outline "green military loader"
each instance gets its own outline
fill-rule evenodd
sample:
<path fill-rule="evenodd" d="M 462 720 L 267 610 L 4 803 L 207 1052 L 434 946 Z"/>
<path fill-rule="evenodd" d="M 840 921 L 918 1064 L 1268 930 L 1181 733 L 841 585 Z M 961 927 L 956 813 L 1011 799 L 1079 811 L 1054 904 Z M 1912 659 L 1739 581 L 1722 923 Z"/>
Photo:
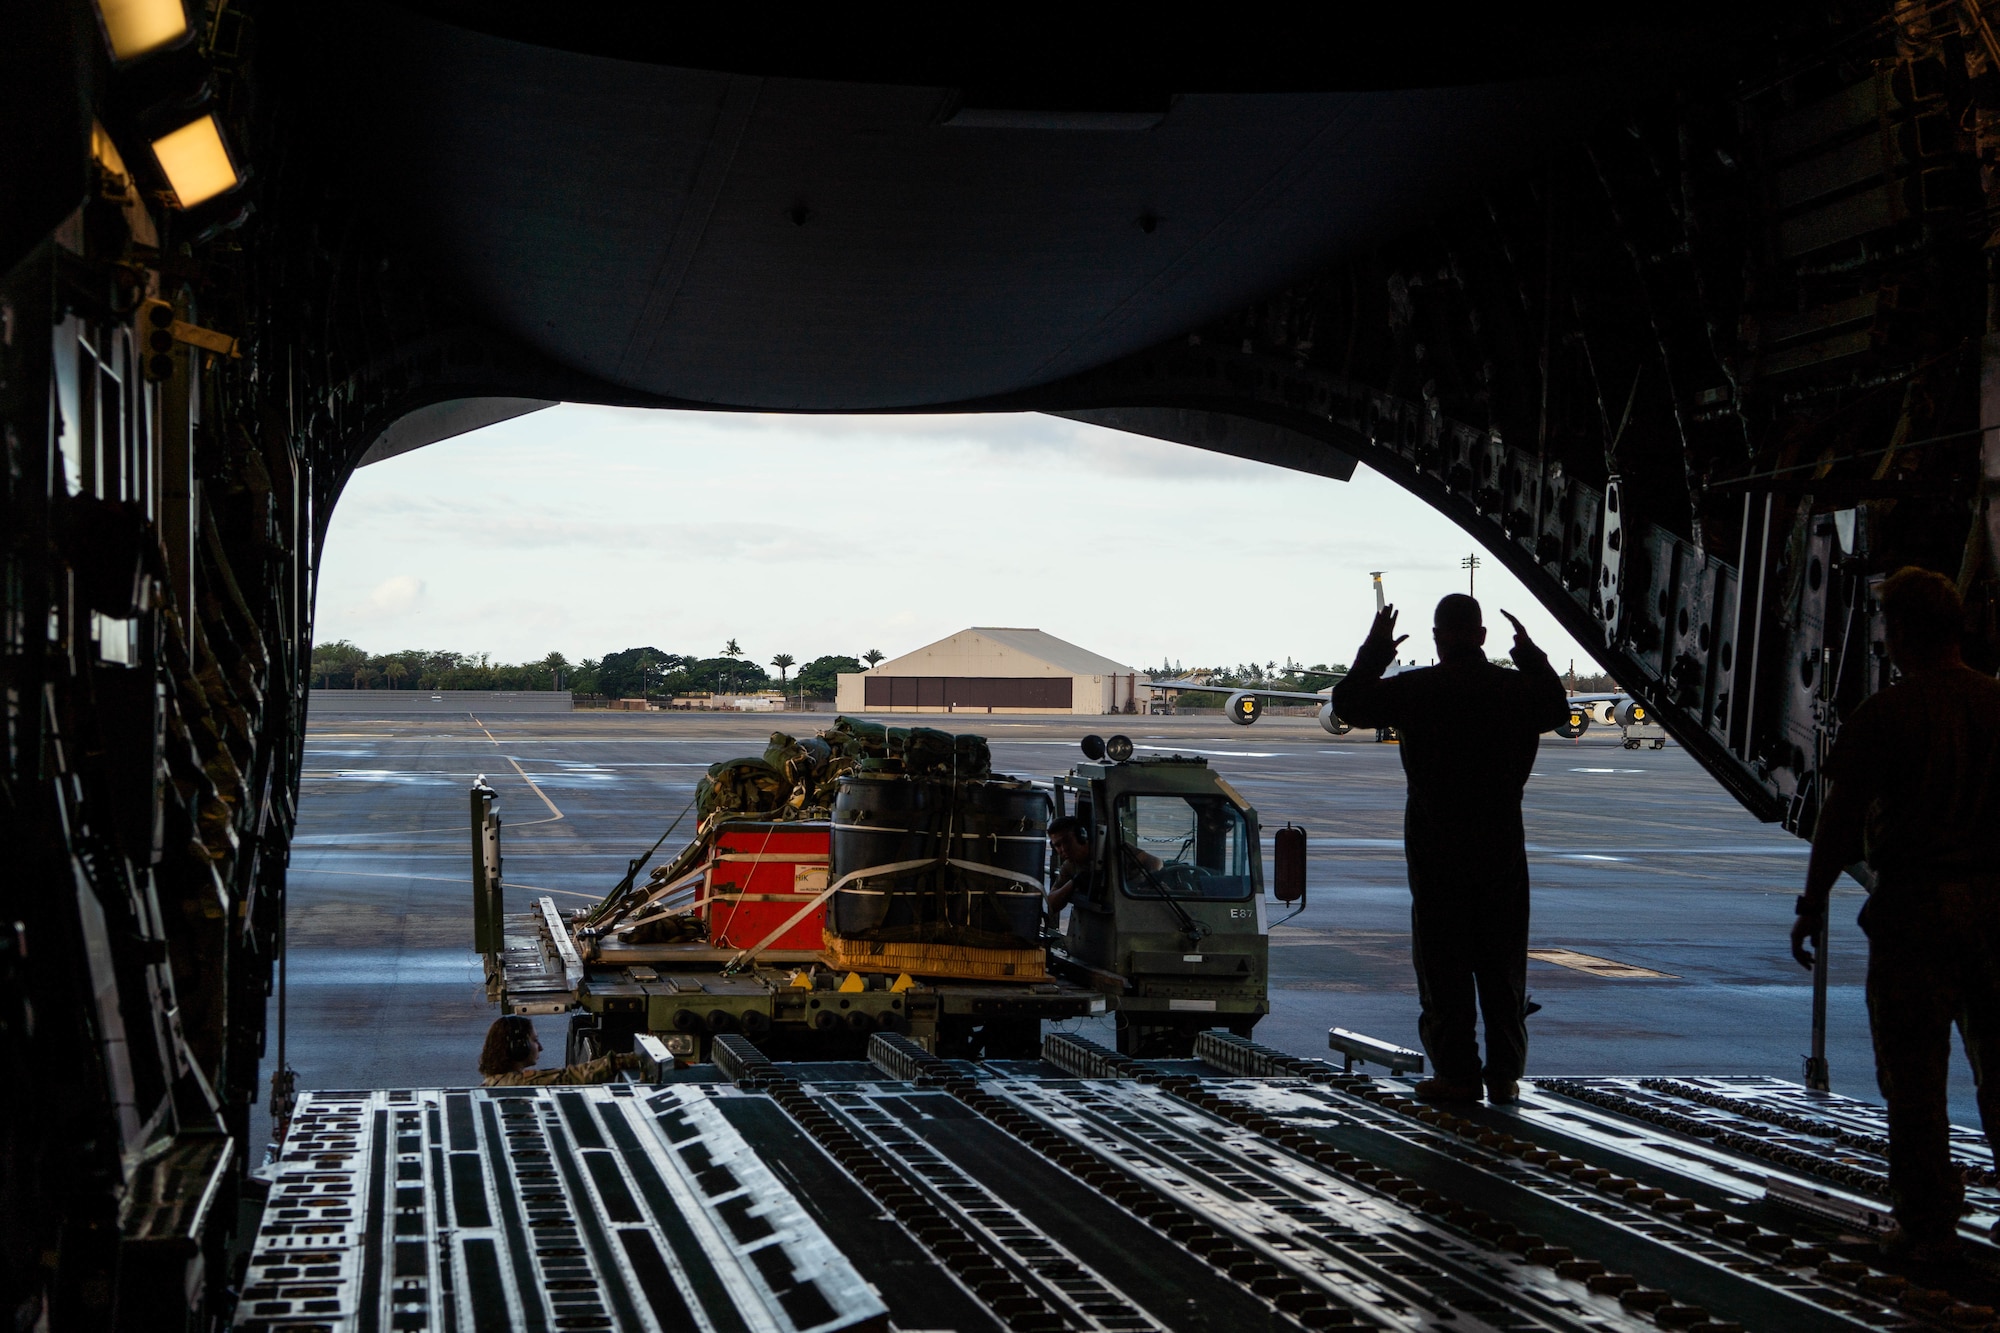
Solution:
<path fill-rule="evenodd" d="M 1029 1058 L 1038 1053 L 1044 1023 L 1114 1014 L 1120 1050 L 1133 1055 L 1190 1055 L 1197 1032 L 1218 1026 L 1246 1036 L 1269 1008 L 1266 921 L 1258 814 L 1199 757 L 1134 758 L 1128 739 L 1084 737 L 1085 762 L 1050 780 L 992 774 L 983 738 L 844 719 L 805 743 L 778 733 L 764 757 L 723 761 L 704 782 L 695 839 L 642 883 L 637 860 L 623 882 L 594 907 L 566 911 L 544 896 L 528 912 L 505 912 L 497 794 L 482 780 L 471 790 L 475 946 L 485 957 L 489 996 L 508 1014 L 572 1015 L 566 1062 L 631 1048 L 684 1065 L 707 1060 L 715 1036 L 738 1031 L 781 1059 L 858 1058 L 873 1031 L 898 1031 L 947 1058 Z M 1089 830 L 1087 859 L 1064 934 L 1043 927 L 1043 890 L 1050 818 L 1074 813 Z M 1279 894 L 1288 900 L 1303 892 L 1303 835 L 1290 859 L 1280 835 Z"/>
<path fill-rule="evenodd" d="M 1268 1011 L 1268 936 L 1258 813 L 1200 757 L 1132 758 L 1130 743 L 1116 736 L 1107 750 L 1086 742 L 1087 761 L 1052 784 L 1058 815 L 1073 810 L 1089 831 L 1090 872 L 1086 889 L 1072 897 L 1068 930 L 1050 950 L 1050 971 L 1100 991 L 1116 1018 L 1118 1050 L 1133 1056 L 1191 1056 L 1196 1033 L 1218 1027 L 1246 1037 Z M 1303 895 L 1303 842 L 1282 838 L 1279 894 L 1287 902 Z"/>

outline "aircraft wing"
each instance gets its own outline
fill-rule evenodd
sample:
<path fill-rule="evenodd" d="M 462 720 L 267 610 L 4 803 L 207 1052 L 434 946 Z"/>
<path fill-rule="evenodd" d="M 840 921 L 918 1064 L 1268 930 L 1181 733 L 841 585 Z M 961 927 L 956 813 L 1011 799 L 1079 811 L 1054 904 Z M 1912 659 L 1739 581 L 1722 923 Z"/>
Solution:
<path fill-rule="evenodd" d="M 1208 684 L 1185 680 L 1172 681 L 1150 681 L 1146 683 L 1152 688 L 1208 692 L 1225 695 L 1252 695 L 1267 699 L 1284 700 L 1316 704 L 1326 702 L 1330 697 L 1332 686 L 1318 693 L 1278 690 L 1254 687 Z"/>
<path fill-rule="evenodd" d="M 1289 691 L 1244 687 L 1231 688 L 1221 692 L 1232 694 L 1247 694 L 1269 699 L 1295 701 L 1305 703 L 1324 703 L 1330 699 L 1332 686 L 1323 692 L 1312 693 L 1297 691 Z"/>
<path fill-rule="evenodd" d="M 1621 703 L 1632 696 L 1623 692 L 1613 692 L 1611 693 L 1576 694 L 1566 695 L 1566 701 L 1574 705 L 1581 704 Z"/>

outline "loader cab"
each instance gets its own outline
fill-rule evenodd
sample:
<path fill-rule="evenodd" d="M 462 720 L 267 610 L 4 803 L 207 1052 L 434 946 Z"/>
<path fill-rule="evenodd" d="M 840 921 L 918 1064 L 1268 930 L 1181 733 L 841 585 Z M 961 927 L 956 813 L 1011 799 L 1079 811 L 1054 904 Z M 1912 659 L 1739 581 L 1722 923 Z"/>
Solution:
<path fill-rule="evenodd" d="M 1195 1032 L 1218 1025 L 1246 1034 L 1267 1009 L 1267 947 L 1258 813 L 1200 757 L 1165 756 L 1156 758 L 1090 759 L 1054 782 L 1057 813 L 1076 813 L 1090 831 L 1092 874 L 1088 890 L 1073 897 L 1066 935 L 1051 953 L 1051 965 L 1104 991 L 1118 1015 L 1120 1046 L 1131 1054 L 1173 1055 L 1191 1051 Z"/>

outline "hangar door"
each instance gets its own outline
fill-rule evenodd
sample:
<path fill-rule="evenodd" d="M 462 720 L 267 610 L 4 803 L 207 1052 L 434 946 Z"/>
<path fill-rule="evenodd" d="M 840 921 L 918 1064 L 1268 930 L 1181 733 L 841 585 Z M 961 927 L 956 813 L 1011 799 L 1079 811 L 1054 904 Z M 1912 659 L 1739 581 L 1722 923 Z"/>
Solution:
<path fill-rule="evenodd" d="M 1069 709 L 1072 705 L 1072 677 L 997 678 L 987 677 L 903 677 L 869 677 L 865 679 L 865 706 L 872 708 L 916 707 Z"/>

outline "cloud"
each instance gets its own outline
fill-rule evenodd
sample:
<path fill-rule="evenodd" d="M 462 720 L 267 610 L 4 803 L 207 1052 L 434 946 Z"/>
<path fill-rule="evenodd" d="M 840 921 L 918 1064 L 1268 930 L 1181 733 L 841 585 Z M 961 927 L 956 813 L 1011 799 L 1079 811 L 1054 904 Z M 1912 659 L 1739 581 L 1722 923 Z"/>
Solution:
<path fill-rule="evenodd" d="M 977 443 L 988 459 L 1012 466 L 1025 457 L 1037 457 L 1045 464 L 1110 478 L 1140 478 L 1175 481 L 1258 483 L 1278 471 L 1271 466 L 1169 441 L 1055 417 L 1033 416 L 1017 420 L 1034 423 L 1033 428 L 991 431 Z"/>
<path fill-rule="evenodd" d="M 1458 565 L 1473 539 L 1388 479 L 1363 467 L 1348 484 L 1043 415 L 830 417 L 648 411 L 563 405 L 400 456 L 356 473 L 332 518 L 322 569 L 318 634 L 379 650 L 422 645 L 525 661 L 557 648 L 574 659 L 650 642 L 672 651 L 713 651 L 733 636 L 760 662 L 782 648 L 799 659 L 875 646 L 894 655 L 973 624 L 1036 625 L 1122 661 L 1346 660 L 1374 614 L 1368 570 L 1385 569 L 1391 598 L 1419 615 L 1440 595 L 1466 587 Z M 1560 662 L 1576 650 L 1495 560 L 1479 574 L 1481 599 L 1519 612 Z"/>
<path fill-rule="evenodd" d="M 426 582 L 413 575 L 401 574 L 384 579 L 371 588 L 366 596 L 348 607 L 350 613 L 368 617 L 390 618 L 408 615 L 417 610 L 425 598 Z"/>
<path fill-rule="evenodd" d="M 1019 467 L 1025 458 L 1041 469 L 1116 478 L 1140 477 L 1193 481 L 1256 481 L 1276 471 L 1272 467 L 1184 445 L 1038 413 L 843 416 L 740 413 L 675 413 L 669 423 L 653 410 L 563 405 L 567 441 L 583 447 L 616 439 L 646 440 L 664 457 L 682 453 L 713 455 L 718 448 L 788 457 L 796 466 L 816 458 L 836 461 L 858 450 L 921 453 L 924 467 L 983 471 L 995 466 Z"/>
<path fill-rule="evenodd" d="M 486 493 L 447 495 L 400 493 L 373 498 L 354 518 L 376 535 L 402 542 L 420 540 L 428 545 L 481 547 L 499 541 L 510 550 L 602 551 L 682 560 L 700 558 L 763 561 L 802 559 L 824 551 L 836 540 L 832 533 L 791 522 L 776 526 L 698 521 L 704 505 L 663 502 L 656 517 L 635 518 L 626 512 L 628 496 L 590 508 L 566 504 L 556 497 L 538 505 L 536 493 L 500 495 Z"/>

